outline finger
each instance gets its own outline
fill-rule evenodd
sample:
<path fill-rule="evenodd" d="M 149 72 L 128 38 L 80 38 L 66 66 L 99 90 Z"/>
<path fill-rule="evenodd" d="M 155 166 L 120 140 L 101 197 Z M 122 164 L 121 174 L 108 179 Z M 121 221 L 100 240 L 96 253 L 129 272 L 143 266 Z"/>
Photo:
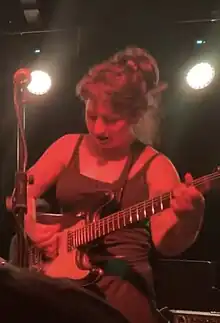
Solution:
<path fill-rule="evenodd" d="M 57 256 L 57 252 L 59 245 L 59 239 L 57 239 L 54 243 L 50 245 L 46 248 L 45 253 L 48 257 L 53 258 L 55 258 Z"/>
<path fill-rule="evenodd" d="M 205 199 L 201 192 L 194 187 L 190 187 L 189 189 L 189 193 L 191 198 L 192 204 L 195 206 L 199 206 L 203 207 L 205 203 Z"/>
<path fill-rule="evenodd" d="M 39 241 L 40 242 L 36 242 L 39 248 L 47 248 L 52 245 L 54 244 L 55 246 L 56 244 L 57 235 L 55 234 L 54 236 L 54 233 L 51 237 L 51 235 L 46 237 L 48 238 L 47 239 Z"/>
<path fill-rule="evenodd" d="M 185 183 L 187 186 L 191 186 L 193 183 L 193 178 L 191 174 L 190 173 L 186 173 L 184 177 L 185 181 Z"/>
<path fill-rule="evenodd" d="M 44 252 L 47 257 L 51 258 L 55 258 L 56 256 L 56 247 L 54 246 L 49 246 L 51 247 L 47 247 L 47 248 Z"/>
<path fill-rule="evenodd" d="M 170 203 L 170 207 L 175 211 L 177 208 L 177 203 L 175 199 L 172 199 Z"/>
<path fill-rule="evenodd" d="M 36 229 L 39 233 L 39 237 L 40 238 L 36 237 L 35 242 L 38 244 L 43 243 L 50 240 L 54 236 L 56 236 L 56 234 L 59 230 L 59 226 L 57 227 L 50 227 L 46 226 L 45 228 L 36 228 Z M 40 230 L 41 229 L 43 230 Z"/>
<path fill-rule="evenodd" d="M 187 193 L 189 197 L 193 200 L 204 200 L 204 198 L 202 194 L 198 189 L 193 186 L 191 186 L 187 188 Z"/>
<path fill-rule="evenodd" d="M 187 211 L 191 211 L 193 208 L 193 204 L 192 206 L 191 200 L 187 199 L 183 199 L 179 200 L 178 199 L 174 199 L 172 200 L 171 201 L 171 207 L 175 213 L 183 213 Z"/>
<path fill-rule="evenodd" d="M 45 253 L 46 257 L 52 259 L 56 258 L 56 251 L 54 250 L 48 251 L 50 250 L 47 250 L 43 253 Z"/>
<path fill-rule="evenodd" d="M 180 183 L 175 189 L 174 187 L 173 194 L 173 195 L 175 198 L 178 197 L 182 196 L 185 192 L 186 188 L 186 185 L 184 183 Z"/>

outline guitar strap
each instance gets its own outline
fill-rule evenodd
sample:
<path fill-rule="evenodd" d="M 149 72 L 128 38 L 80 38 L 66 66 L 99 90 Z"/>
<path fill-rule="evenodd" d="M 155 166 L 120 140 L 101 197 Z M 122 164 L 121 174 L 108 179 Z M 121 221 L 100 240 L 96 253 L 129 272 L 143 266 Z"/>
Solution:
<path fill-rule="evenodd" d="M 116 186 L 114 190 L 116 195 L 116 199 L 118 203 L 121 203 L 123 197 L 124 189 L 127 183 L 129 176 L 130 171 L 132 167 L 146 147 L 147 146 L 138 140 L 135 140 L 132 144 L 131 149 L 131 153 L 128 158 L 128 160 L 120 177 L 116 184 Z M 151 156 L 144 166 L 144 169 L 147 170 L 152 161 L 161 153 L 157 152 Z"/>

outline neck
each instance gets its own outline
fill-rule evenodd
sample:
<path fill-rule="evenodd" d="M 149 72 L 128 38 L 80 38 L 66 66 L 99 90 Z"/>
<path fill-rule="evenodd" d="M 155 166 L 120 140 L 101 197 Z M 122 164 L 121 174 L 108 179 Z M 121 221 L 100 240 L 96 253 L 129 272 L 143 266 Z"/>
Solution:
<path fill-rule="evenodd" d="M 92 155 L 97 157 L 98 160 L 101 164 L 111 160 L 121 160 L 128 156 L 130 153 L 131 149 L 131 145 L 134 140 L 134 139 L 127 143 L 128 144 L 123 146 L 110 148 L 101 147 L 98 145 L 94 143 L 90 136 L 86 136 L 85 141 L 87 146 L 89 150 Z"/>

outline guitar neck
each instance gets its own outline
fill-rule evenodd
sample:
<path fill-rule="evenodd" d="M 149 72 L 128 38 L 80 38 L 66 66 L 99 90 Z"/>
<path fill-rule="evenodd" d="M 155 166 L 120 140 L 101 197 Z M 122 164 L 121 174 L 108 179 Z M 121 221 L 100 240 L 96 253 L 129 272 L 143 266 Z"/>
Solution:
<path fill-rule="evenodd" d="M 128 226 L 129 225 L 148 219 L 153 215 L 157 214 L 170 207 L 170 202 L 173 196 L 173 192 L 171 191 L 163 194 L 154 198 L 143 201 L 125 209 L 114 213 L 96 221 L 88 224 L 81 228 L 71 232 L 70 230 L 68 233 L 69 234 L 68 238 L 74 248 L 84 245 L 104 236 L 114 231 L 119 230 Z M 199 178 L 193 181 L 192 185 L 196 187 L 202 193 L 210 188 L 210 183 L 220 177 L 219 171 L 213 173 Z"/>

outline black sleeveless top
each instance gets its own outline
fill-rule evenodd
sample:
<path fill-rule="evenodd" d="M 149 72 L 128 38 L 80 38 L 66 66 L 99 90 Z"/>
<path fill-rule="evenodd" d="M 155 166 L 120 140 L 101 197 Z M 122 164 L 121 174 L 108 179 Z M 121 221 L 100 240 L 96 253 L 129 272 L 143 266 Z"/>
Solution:
<path fill-rule="evenodd" d="M 79 162 L 79 147 L 82 140 L 83 136 L 80 136 L 77 143 L 70 161 L 68 165 L 60 175 L 57 181 L 56 192 L 57 200 L 65 215 L 65 210 L 69 210 L 74 207 L 74 203 L 79 197 L 86 193 L 93 193 L 99 190 L 117 190 L 124 185 L 123 193 L 120 205 L 122 209 L 131 206 L 148 198 L 148 187 L 145 180 L 147 169 L 152 161 L 158 154 L 153 155 L 146 163 L 131 179 L 126 179 L 131 166 L 139 156 L 146 146 L 139 141 L 135 141 L 132 147 L 132 153 L 124 167 L 124 168 L 118 180 L 113 183 L 108 183 L 93 179 L 81 174 L 80 175 Z M 122 257 L 129 265 L 133 267 L 147 278 L 151 275 L 151 268 L 149 264 L 148 258 L 151 242 L 150 227 L 148 222 L 131 225 L 131 227 L 112 232 L 104 238 L 102 246 L 98 250 L 99 257 L 105 259 L 109 257 Z"/>

